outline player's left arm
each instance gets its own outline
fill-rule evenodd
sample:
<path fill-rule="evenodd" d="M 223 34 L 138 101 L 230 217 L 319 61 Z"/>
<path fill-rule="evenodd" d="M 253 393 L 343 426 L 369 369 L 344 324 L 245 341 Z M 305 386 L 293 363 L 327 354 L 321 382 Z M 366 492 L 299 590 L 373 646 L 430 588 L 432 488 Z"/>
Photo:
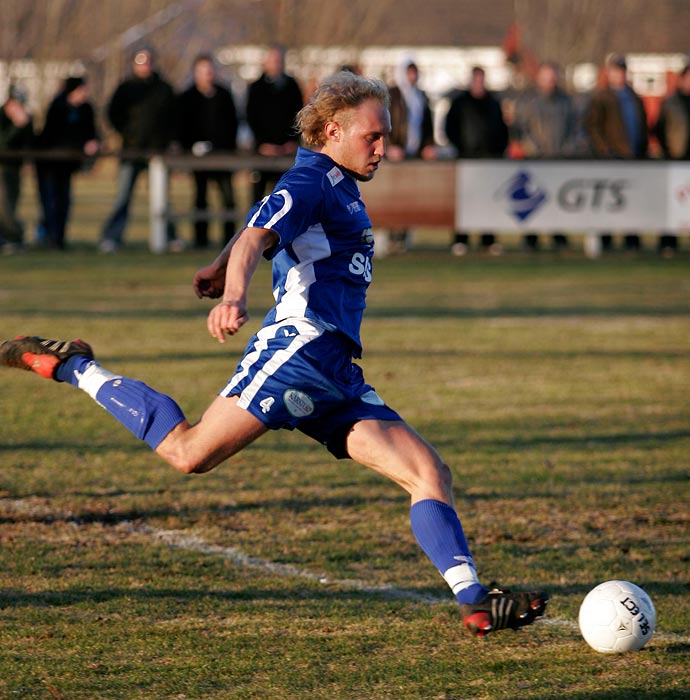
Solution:
<path fill-rule="evenodd" d="M 212 309 L 207 320 L 208 332 L 221 343 L 225 341 L 225 334 L 234 335 L 249 319 L 247 304 L 247 295 L 252 278 L 265 251 L 276 244 L 278 237 L 277 232 L 267 229 L 247 227 L 236 238 L 233 245 L 228 244 L 228 254 L 221 302 Z"/>

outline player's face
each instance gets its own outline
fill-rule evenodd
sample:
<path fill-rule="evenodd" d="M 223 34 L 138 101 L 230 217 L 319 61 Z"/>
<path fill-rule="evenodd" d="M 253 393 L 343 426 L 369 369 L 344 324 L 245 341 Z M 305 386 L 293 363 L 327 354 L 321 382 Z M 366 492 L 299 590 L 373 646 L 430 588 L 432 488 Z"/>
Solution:
<path fill-rule="evenodd" d="M 379 165 L 385 154 L 385 141 L 391 130 L 390 116 L 388 111 L 377 99 L 369 99 L 358 106 L 336 116 L 336 120 L 330 122 L 326 129 L 328 138 L 322 151 L 328 155 L 340 166 L 350 172 L 353 176 L 362 181 L 367 181 L 373 178 Z"/>

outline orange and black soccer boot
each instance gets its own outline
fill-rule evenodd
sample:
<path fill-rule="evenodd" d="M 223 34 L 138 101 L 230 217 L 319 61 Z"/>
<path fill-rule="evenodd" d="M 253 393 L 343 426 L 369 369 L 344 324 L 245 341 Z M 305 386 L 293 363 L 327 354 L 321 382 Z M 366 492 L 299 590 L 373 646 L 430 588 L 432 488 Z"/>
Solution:
<path fill-rule="evenodd" d="M 63 362 L 74 355 L 82 355 L 89 359 L 93 359 L 92 347 L 82 340 L 66 341 L 52 340 L 34 336 L 20 336 L 12 340 L 4 341 L 0 346 L 0 365 L 17 368 L 34 372 L 45 378 L 55 378 L 55 369 Z"/>
<path fill-rule="evenodd" d="M 502 629 L 518 629 L 528 625 L 544 614 L 550 597 L 548 593 L 540 591 L 513 593 L 507 590 L 495 589 L 488 592 L 484 598 L 472 604 L 464 604 L 460 606 L 463 622 L 468 631 L 475 636 L 483 637 L 491 632 Z"/>

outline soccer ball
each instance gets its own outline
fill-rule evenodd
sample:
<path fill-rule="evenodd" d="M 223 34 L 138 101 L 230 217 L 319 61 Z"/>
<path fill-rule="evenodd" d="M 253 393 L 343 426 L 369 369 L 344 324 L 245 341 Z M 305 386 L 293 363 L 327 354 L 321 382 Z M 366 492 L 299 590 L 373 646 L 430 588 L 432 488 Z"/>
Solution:
<path fill-rule="evenodd" d="M 591 590 L 583 600 L 579 613 L 579 628 L 586 642 L 595 650 L 602 653 L 617 653 L 641 649 L 650 639 L 654 631 L 656 620 L 656 612 L 650 597 L 641 588 L 630 582 L 619 580 L 612 580 L 600 584 Z"/>

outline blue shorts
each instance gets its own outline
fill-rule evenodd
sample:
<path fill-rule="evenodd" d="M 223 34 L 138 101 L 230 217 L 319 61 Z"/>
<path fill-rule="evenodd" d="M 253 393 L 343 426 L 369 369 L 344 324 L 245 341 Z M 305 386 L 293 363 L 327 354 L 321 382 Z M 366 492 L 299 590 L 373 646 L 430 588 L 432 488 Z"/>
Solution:
<path fill-rule="evenodd" d="M 221 392 L 221 396 L 239 396 L 238 405 L 251 413 L 270 429 L 297 429 L 324 445 L 338 458 L 347 458 L 346 438 L 352 426 L 363 419 L 401 420 L 399 414 L 386 405 L 371 386 L 365 383 L 361 368 L 352 362 L 352 345 L 346 337 L 305 319 L 288 319 L 262 328 L 249 342 L 235 373 Z"/>

